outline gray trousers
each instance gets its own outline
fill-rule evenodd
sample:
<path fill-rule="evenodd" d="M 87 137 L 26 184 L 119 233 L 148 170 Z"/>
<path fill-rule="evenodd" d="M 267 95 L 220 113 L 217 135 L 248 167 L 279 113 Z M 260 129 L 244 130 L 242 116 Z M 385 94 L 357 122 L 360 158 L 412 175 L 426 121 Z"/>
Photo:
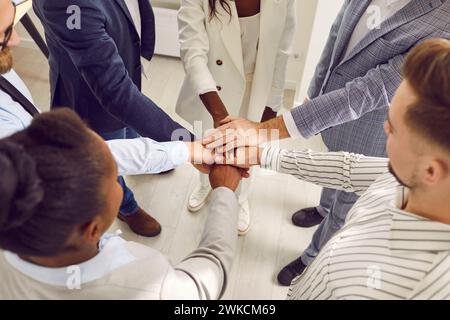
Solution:
<path fill-rule="evenodd" d="M 320 205 L 317 208 L 319 212 L 324 218 L 319 227 L 314 234 L 311 243 L 301 256 L 302 261 L 305 265 L 309 265 L 315 258 L 319 252 L 335 233 L 344 225 L 346 217 L 349 211 L 354 205 L 358 198 L 357 194 L 340 191 L 332 189 L 324 188 L 321 195 Z"/>

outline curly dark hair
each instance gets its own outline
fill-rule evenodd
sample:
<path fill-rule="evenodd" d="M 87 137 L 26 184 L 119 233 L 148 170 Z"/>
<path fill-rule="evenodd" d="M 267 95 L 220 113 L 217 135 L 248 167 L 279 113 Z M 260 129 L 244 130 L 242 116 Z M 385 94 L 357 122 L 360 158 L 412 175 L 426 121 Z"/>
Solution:
<path fill-rule="evenodd" d="M 210 12 L 210 18 L 217 17 L 217 9 L 218 5 L 222 6 L 222 7 L 230 16 L 230 18 L 232 14 L 231 12 L 231 8 L 229 4 L 228 4 L 226 0 L 209 0 Z"/>
<path fill-rule="evenodd" d="M 69 109 L 62 108 L 57 110 L 37 116 L 28 128 L 0 141 L 0 248 L 22 255 L 35 256 L 54 256 L 67 249 L 66 244 L 68 238 L 75 227 L 90 222 L 105 205 L 103 196 L 100 191 L 105 178 L 111 170 L 104 160 L 104 155 L 98 151 L 98 145 L 91 133 L 79 117 Z"/>

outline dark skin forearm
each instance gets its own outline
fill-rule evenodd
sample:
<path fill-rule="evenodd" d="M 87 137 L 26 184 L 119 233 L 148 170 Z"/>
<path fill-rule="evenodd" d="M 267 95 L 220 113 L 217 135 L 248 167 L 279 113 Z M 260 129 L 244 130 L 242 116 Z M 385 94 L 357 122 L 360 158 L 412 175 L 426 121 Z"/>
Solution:
<path fill-rule="evenodd" d="M 209 113 L 212 117 L 214 122 L 214 126 L 216 127 L 220 126 L 220 121 L 226 118 L 229 114 L 224 104 L 220 98 L 217 92 L 212 91 L 199 96 Z M 236 6 L 239 17 L 243 17 L 252 16 L 259 13 L 260 9 L 261 1 L 259 0 L 236 0 Z M 273 113 L 270 108 L 266 108 L 262 120 L 265 121 L 274 117 Z"/>
<path fill-rule="evenodd" d="M 202 101 L 210 115 L 212 116 L 214 123 L 214 127 L 218 127 L 220 125 L 219 122 L 227 117 L 229 114 L 225 106 L 222 101 L 217 92 L 212 91 L 199 96 L 201 100 Z"/>

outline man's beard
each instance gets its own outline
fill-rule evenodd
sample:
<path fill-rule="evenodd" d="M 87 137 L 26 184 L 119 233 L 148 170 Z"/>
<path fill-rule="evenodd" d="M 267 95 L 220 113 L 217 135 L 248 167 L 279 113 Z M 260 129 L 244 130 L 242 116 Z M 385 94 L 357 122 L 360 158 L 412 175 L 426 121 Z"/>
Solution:
<path fill-rule="evenodd" d="M 389 163 L 389 172 L 395 177 L 399 184 L 409 189 L 411 189 L 415 186 L 413 185 L 409 185 L 402 180 L 396 173 L 393 168 L 391 163 Z"/>
<path fill-rule="evenodd" d="M 5 74 L 11 70 L 13 66 L 13 59 L 10 48 L 9 47 L 5 47 L 3 51 L 0 51 L 0 73 L 1 75 Z"/>

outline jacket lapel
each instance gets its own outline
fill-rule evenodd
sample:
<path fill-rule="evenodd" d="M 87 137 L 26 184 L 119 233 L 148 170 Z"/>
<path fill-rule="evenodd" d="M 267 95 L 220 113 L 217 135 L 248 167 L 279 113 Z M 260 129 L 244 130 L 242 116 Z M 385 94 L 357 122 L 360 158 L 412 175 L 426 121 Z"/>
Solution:
<path fill-rule="evenodd" d="M 243 53 L 242 55 L 241 31 L 237 10 L 234 1 L 229 1 L 230 9 L 231 7 L 232 17 L 230 21 L 229 15 L 219 4 L 218 9 L 218 17 L 221 19 L 214 18 L 215 23 L 217 23 L 220 30 L 223 43 L 231 58 L 236 67 L 244 79 Z M 225 24 L 229 24 L 226 27 Z"/>
<path fill-rule="evenodd" d="M 260 19 L 260 26 L 259 41 L 257 55 L 256 68 L 261 65 L 260 61 L 267 61 L 265 58 L 267 51 L 266 46 L 271 39 L 271 35 L 276 31 L 271 28 L 270 21 L 269 19 L 273 19 L 274 12 L 268 7 L 272 1 L 261 0 Z M 255 70 L 255 74 L 258 73 L 259 70 Z"/>
<path fill-rule="evenodd" d="M 156 41 L 155 20 L 154 12 L 149 0 L 139 0 L 139 5 L 141 20 L 141 52 L 142 56 L 148 60 L 150 60 L 154 54 Z"/>
<path fill-rule="evenodd" d="M 346 49 L 354 30 L 360 19 L 363 15 L 367 9 L 371 2 L 371 0 L 360 0 L 358 1 L 351 1 L 349 7 L 344 15 L 340 29 L 336 40 L 336 44 L 332 59 L 332 69 L 340 62 L 340 59 Z"/>
<path fill-rule="evenodd" d="M 133 29 L 136 33 L 138 36 L 139 34 L 136 29 L 136 27 L 134 23 L 130 13 L 126 4 L 124 0 L 114 0 L 119 6 L 122 10 L 133 27 Z"/>
<path fill-rule="evenodd" d="M 368 33 L 356 46 L 345 60 L 340 63 L 342 63 L 351 59 L 365 48 L 378 39 L 384 35 L 409 22 L 433 10 L 438 6 L 442 4 L 442 0 L 413 0 L 402 9 L 382 23 L 380 27 L 373 30 Z"/>

